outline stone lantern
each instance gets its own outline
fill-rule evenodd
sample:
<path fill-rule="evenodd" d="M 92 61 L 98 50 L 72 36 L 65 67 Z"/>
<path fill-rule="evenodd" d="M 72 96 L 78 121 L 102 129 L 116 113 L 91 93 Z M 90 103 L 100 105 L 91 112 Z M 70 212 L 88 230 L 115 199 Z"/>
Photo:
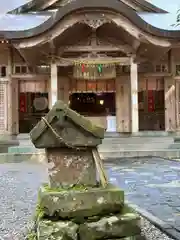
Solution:
<path fill-rule="evenodd" d="M 36 148 L 45 148 L 48 163 L 49 183 L 40 187 L 34 234 L 37 240 L 43 240 L 51 239 L 72 240 L 121 239 L 127 237 L 136 237 L 140 235 L 139 221 L 139 217 L 134 211 L 124 204 L 124 191 L 108 183 L 102 162 L 97 151 L 97 146 L 102 143 L 104 135 L 104 129 L 95 125 L 84 117 L 72 110 L 65 104 L 61 101 L 57 101 L 56 103 L 46 116 L 38 123 L 30 133 L 31 139 Z"/>

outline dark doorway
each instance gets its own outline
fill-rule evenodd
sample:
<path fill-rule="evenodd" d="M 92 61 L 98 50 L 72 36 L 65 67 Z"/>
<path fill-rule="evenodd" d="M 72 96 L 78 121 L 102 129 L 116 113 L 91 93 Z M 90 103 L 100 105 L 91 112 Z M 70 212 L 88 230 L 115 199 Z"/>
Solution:
<path fill-rule="evenodd" d="M 148 85 L 148 80 L 146 80 L 146 89 L 143 90 L 138 93 L 139 113 L 139 130 L 142 131 L 161 131 L 165 130 L 165 110 L 164 89 L 164 80 L 163 78 L 161 79 L 157 79 L 156 82 L 156 87 L 152 87 L 154 88 L 152 90 L 149 83 Z"/>
<path fill-rule="evenodd" d="M 34 92 L 20 92 L 19 95 L 19 133 L 29 133 L 32 129 L 37 123 L 41 118 L 43 116 L 49 111 L 48 106 L 48 93 Z"/>
<path fill-rule="evenodd" d="M 84 92 L 82 93 L 73 93 L 71 94 L 69 99 L 70 101 L 70 106 L 72 109 L 85 116 L 95 116 L 93 117 L 100 116 L 105 116 L 109 115 L 114 116 L 116 115 L 115 102 L 115 94 L 114 92 L 96 93 L 89 93 Z"/>

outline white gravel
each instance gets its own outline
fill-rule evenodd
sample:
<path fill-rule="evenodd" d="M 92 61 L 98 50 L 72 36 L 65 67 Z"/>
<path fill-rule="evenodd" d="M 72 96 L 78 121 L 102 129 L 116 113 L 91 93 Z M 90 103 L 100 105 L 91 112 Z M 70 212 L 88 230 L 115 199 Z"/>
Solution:
<path fill-rule="evenodd" d="M 16 163 L 14 164 L 1 164 L 0 167 L 0 239 L 9 240 L 19 240 L 22 238 L 18 235 L 26 230 L 26 226 L 34 211 L 37 199 L 37 194 L 39 187 L 43 182 L 47 181 L 47 176 L 45 173 L 46 169 L 39 164 Z"/>
<path fill-rule="evenodd" d="M 142 235 L 144 238 L 144 240 L 173 240 L 173 238 L 169 238 L 168 236 L 163 233 L 148 221 L 147 220 L 142 218 L 141 222 L 142 224 Z"/>
<path fill-rule="evenodd" d="M 28 223 L 34 211 L 37 199 L 37 193 L 40 186 L 43 182 L 47 182 L 47 176 L 45 167 L 40 164 L 22 163 L 18 163 L 12 164 L 1 164 L 0 167 L 0 240 L 25 240 L 24 234 L 27 229 Z M 146 220 L 142 219 L 142 234 L 146 240 L 172 240 L 162 233 L 156 228 Z"/>

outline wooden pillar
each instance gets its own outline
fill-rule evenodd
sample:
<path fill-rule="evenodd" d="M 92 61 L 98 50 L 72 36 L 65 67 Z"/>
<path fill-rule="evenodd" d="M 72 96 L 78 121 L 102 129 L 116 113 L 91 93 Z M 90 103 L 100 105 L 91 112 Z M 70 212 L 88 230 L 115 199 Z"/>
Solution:
<path fill-rule="evenodd" d="M 59 79 L 59 90 L 58 99 L 65 101 L 63 102 L 67 104 L 68 104 L 69 100 L 69 81 L 68 77 L 64 76 L 61 76 Z"/>
<path fill-rule="evenodd" d="M 13 105 L 12 87 L 12 71 L 13 67 L 12 54 L 12 49 L 10 46 L 8 53 L 8 58 L 7 75 L 8 80 L 7 93 L 7 124 L 8 122 L 7 126 L 8 134 L 11 135 L 13 134 L 13 107 L 14 103 Z"/>
<path fill-rule="evenodd" d="M 173 78 L 176 74 L 176 67 L 174 58 L 173 51 L 171 48 L 168 52 L 168 72 L 172 74 Z"/>
<path fill-rule="evenodd" d="M 133 133 L 137 133 L 139 130 L 139 121 L 138 104 L 138 68 L 137 63 L 134 63 L 134 60 L 132 56 L 131 60 L 130 71 L 130 86 L 131 92 L 130 90 L 131 104 L 131 132 Z"/>
<path fill-rule="evenodd" d="M 116 78 L 116 118 L 117 132 L 125 133 L 126 132 L 130 132 L 131 130 L 130 122 L 131 124 L 130 118 L 131 120 L 130 107 L 130 97 L 129 99 L 130 93 L 130 81 L 129 76 L 121 76 Z"/>
<path fill-rule="evenodd" d="M 51 74 L 50 78 L 49 91 L 49 109 L 53 108 L 52 107 L 58 99 L 58 80 L 57 65 L 54 63 L 52 63 L 51 66 Z"/>
<path fill-rule="evenodd" d="M 64 83 L 65 85 L 64 77 L 62 76 L 58 76 L 58 100 L 60 100 L 64 101 Z"/>
<path fill-rule="evenodd" d="M 19 134 L 19 90 L 18 79 L 12 79 L 12 99 L 13 103 L 11 104 L 13 104 L 12 113 L 12 134 L 15 135 Z"/>
<path fill-rule="evenodd" d="M 168 53 L 168 69 L 170 74 L 171 72 L 171 77 L 167 77 L 163 80 L 165 81 L 164 86 L 164 91 L 165 97 L 164 95 L 165 101 L 165 130 L 168 131 L 173 132 L 171 131 L 176 131 L 177 127 L 179 130 L 179 97 L 178 99 L 179 86 L 176 82 L 175 78 L 176 74 L 176 66 L 173 51 L 173 49 L 170 49 Z"/>
<path fill-rule="evenodd" d="M 165 78 L 165 130 L 169 132 L 175 131 L 176 129 L 176 104 L 175 97 L 176 93 L 175 88 L 175 81 L 173 77 L 169 77 Z"/>

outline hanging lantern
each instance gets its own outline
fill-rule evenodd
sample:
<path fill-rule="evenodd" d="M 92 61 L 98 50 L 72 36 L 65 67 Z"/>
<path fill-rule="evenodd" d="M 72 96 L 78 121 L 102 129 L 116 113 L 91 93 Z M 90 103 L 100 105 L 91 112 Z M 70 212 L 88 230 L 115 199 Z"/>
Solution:
<path fill-rule="evenodd" d="M 102 73 L 102 64 L 98 64 L 98 73 Z"/>

